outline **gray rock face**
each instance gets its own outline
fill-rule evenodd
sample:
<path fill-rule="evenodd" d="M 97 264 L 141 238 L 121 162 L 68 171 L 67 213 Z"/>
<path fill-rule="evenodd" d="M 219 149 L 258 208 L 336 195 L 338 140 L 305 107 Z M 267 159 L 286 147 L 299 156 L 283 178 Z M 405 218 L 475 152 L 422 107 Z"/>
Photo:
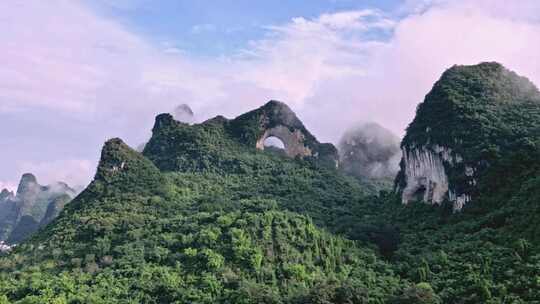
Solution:
<path fill-rule="evenodd" d="M 60 212 L 52 212 L 46 222 L 44 220 L 49 208 L 56 210 L 60 207 L 61 208 L 76 195 L 76 192 L 66 184 L 60 182 L 45 186 L 40 185 L 34 175 L 27 173 L 22 176 L 17 191 L 15 195 L 11 192 L 4 190 L 0 193 L 0 241 L 7 241 L 7 243 L 16 243 L 25 239 L 43 225 L 51 221 Z M 62 198 L 63 205 L 57 201 Z"/>
<path fill-rule="evenodd" d="M 278 126 L 266 130 L 257 142 L 256 147 L 261 150 L 265 149 L 264 143 L 267 138 L 272 137 L 276 137 L 282 140 L 284 148 L 286 155 L 293 158 L 297 156 L 305 157 L 306 156 L 312 156 L 312 152 L 310 148 L 303 145 L 304 137 L 301 131 L 297 130 L 292 131 L 288 128 L 279 124 Z"/>
<path fill-rule="evenodd" d="M 14 193 L 4 189 L 1 196 L 0 203 L 0 241 L 6 240 L 9 235 L 10 231 L 15 224 L 17 220 L 19 211 L 19 207 Z"/>
<path fill-rule="evenodd" d="M 2 241 L 0 241 L 0 253 L 3 253 L 8 252 L 12 250 L 12 246 L 8 245 Z"/>
<path fill-rule="evenodd" d="M 426 148 L 417 148 L 411 149 L 403 148 L 403 157 L 406 186 L 403 190 L 402 199 L 403 203 L 407 203 L 412 200 L 421 200 L 432 203 L 438 204 L 442 203 L 448 190 L 448 178 L 444 166 L 442 157 L 438 154 L 431 150 Z"/>
<path fill-rule="evenodd" d="M 461 166 L 463 159 L 459 154 L 453 153 L 451 149 L 437 145 L 431 146 L 424 146 L 418 147 L 414 144 L 409 146 L 407 145 L 403 147 L 402 170 L 405 186 L 402 190 L 402 202 L 405 204 L 411 201 L 417 200 L 440 205 L 446 198 L 453 203 L 453 209 L 457 211 L 461 209 L 471 198 L 466 194 L 456 195 L 456 190 L 451 188 L 447 170 L 450 169 L 456 169 Z M 468 168 L 469 171 L 474 169 Z"/>
<path fill-rule="evenodd" d="M 283 102 L 272 100 L 261 107 L 240 116 L 230 122 L 234 132 L 244 138 L 246 143 L 250 145 L 255 145 L 256 149 L 264 150 L 264 143 L 267 138 L 272 137 L 277 137 L 284 143 L 286 155 L 290 157 L 313 158 L 332 166 L 337 167 L 339 163 L 339 158 L 337 150 L 332 144 L 324 143 L 320 143 L 305 127 L 302 122 L 290 108 Z"/>

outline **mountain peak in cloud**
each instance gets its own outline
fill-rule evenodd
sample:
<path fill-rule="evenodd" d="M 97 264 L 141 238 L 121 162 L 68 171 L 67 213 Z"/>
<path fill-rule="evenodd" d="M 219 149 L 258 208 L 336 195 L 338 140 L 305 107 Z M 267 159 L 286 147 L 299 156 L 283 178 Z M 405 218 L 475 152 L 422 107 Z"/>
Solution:
<path fill-rule="evenodd" d="M 175 107 L 175 108 L 172 114 L 173 114 L 174 119 L 180 122 L 186 123 L 190 124 L 194 122 L 194 113 L 190 106 L 187 104 L 183 103 Z"/>

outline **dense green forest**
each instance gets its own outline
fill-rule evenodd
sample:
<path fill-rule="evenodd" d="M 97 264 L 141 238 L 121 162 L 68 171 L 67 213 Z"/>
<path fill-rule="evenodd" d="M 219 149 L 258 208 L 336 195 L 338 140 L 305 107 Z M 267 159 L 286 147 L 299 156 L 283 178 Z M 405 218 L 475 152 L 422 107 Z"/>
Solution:
<path fill-rule="evenodd" d="M 151 139 L 142 154 L 134 151 L 119 139 L 111 139 L 104 145 L 94 181 L 47 226 L 0 260 L 0 303 L 340 303 L 540 303 L 540 233 L 538 223 L 540 215 L 540 145 L 533 135 L 526 145 L 508 151 L 505 157 L 493 158 L 478 184 L 478 196 L 459 213 L 453 213 L 450 205 L 434 206 L 419 202 L 402 205 L 399 196 L 390 189 L 382 190 L 348 176 L 316 157 L 290 158 L 278 153 L 257 150 L 247 139 L 257 135 L 249 116 L 241 116 L 249 125 L 240 127 L 239 122 L 218 118 L 196 125 L 183 124 L 166 115 L 159 115 Z M 531 125 L 518 115 L 507 124 L 517 127 Z M 245 127 L 251 129 L 250 137 L 243 137 Z"/>

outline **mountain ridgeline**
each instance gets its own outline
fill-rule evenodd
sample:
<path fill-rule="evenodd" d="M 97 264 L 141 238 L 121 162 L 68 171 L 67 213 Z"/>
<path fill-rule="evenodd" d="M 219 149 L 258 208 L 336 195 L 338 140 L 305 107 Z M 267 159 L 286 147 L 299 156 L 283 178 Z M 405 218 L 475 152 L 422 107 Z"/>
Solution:
<path fill-rule="evenodd" d="M 152 136 L 141 154 L 117 138 L 105 142 L 94 181 L 49 224 L 0 260 L 0 303 L 378 303 L 535 303 L 540 301 L 540 228 L 540 169 L 538 141 L 538 91 L 531 83 L 493 62 L 473 66 L 457 66 L 447 70 L 421 104 L 402 144 L 403 157 L 395 191 L 374 192 L 341 171 L 335 146 L 319 142 L 284 103 L 273 101 L 231 120 L 219 116 L 199 124 L 181 123 L 168 114 L 157 115 Z M 276 136 L 284 143 L 284 153 L 274 153 L 263 146 L 265 138 Z M 461 201 L 468 201 L 461 212 L 455 212 Z"/>

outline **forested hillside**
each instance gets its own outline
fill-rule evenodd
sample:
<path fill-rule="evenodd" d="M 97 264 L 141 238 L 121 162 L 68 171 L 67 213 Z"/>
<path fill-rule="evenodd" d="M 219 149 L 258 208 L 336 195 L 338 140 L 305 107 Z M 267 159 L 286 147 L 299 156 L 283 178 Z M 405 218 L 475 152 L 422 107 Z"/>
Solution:
<path fill-rule="evenodd" d="M 540 148 L 535 134 L 530 134 L 527 144 L 492 159 L 478 180 L 478 195 L 459 212 L 453 212 L 451 201 L 438 206 L 415 201 L 403 205 L 399 194 L 386 191 L 374 193 L 353 178 L 345 175 L 316 150 L 331 156 L 336 149 L 309 137 L 306 145 L 312 148 L 305 156 L 290 157 L 256 148 L 255 142 L 261 135 L 261 118 L 266 127 L 276 127 L 263 116 L 245 115 L 234 121 L 219 117 L 200 124 L 190 125 L 176 121 L 166 114 L 156 118 L 152 137 L 141 154 L 117 139 L 110 140 L 104 145 L 94 181 L 47 226 L 0 260 L 0 303 L 366 303 L 540 303 L 540 262 L 538 220 L 540 213 Z M 520 117 L 506 122 L 511 126 L 531 126 Z M 286 111 L 274 102 L 263 111 Z"/>

